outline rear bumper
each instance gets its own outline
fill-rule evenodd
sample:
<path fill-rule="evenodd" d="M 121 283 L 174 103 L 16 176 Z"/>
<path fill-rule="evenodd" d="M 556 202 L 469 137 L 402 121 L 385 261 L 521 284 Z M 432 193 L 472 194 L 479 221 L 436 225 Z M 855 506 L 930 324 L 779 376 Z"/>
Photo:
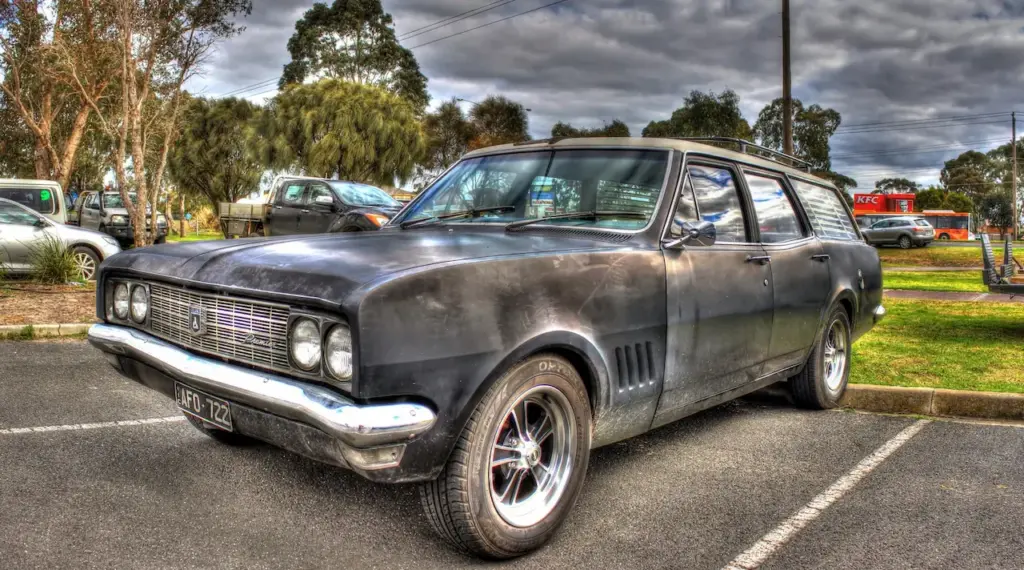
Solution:
<path fill-rule="evenodd" d="M 873 323 L 876 324 L 883 320 L 887 314 L 886 308 L 882 305 L 878 305 L 873 312 Z"/>
<path fill-rule="evenodd" d="M 233 417 L 242 419 L 234 425 L 236 431 L 325 462 L 349 468 L 372 480 L 399 480 L 403 477 L 393 471 L 400 469 L 407 442 L 433 427 L 437 416 L 429 407 L 413 403 L 394 403 L 371 405 L 360 405 L 334 391 L 274 374 L 236 366 L 188 352 L 144 332 L 126 327 L 98 323 L 90 328 L 88 338 L 91 344 L 105 353 L 113 366 L 123 375 L 173 398 L 175 380 L 229 401 Z"/>

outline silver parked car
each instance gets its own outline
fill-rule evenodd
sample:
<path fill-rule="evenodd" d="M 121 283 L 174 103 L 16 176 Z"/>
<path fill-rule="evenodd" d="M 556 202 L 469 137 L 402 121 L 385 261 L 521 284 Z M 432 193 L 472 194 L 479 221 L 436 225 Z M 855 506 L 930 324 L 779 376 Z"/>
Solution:
<path fill-rule="evenodd" d="M 12 200 L 42 214 L 51 220 L 60 224 L 66 223 L 68 218 L 68 206 L 65 202 L 64 195 L 60 184 L 54 181 L 44 180 L 18 179 L 0 179 L 0 198 Z"/>
<path fill-rule="evenodd" d="M 931 243 L 935 237 L 934 229 L 926 220 L 919 216 L 902 216 L 883 219 L 862 230 L 862 234 L 869 244 L 877 246 L 884 245 L 897 245 L 903 249 L 908 249 L 912 247 L 924 247 Z"/>
<path fill-rule="evenodd" d="M 38 213 L 13 201 L 0 198 L 0 263 L 6 271 L 12 274 L 27 274 L 32 271 L 31 260 L 32 249 L 39 246 L 45 239 L 54 238 L 59 239 L 71 250 L 84 278 L 88 280 L 94 279 L 99 264 L 105 259 L 121 251 L 117 241 L 112 237 L 98 232 L 57 223 Z"/>

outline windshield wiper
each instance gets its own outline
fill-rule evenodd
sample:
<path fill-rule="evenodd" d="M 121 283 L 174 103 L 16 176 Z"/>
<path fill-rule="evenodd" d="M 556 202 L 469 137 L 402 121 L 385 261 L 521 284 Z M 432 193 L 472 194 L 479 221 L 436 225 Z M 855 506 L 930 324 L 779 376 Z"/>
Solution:
<path fill-rule="evenodd" d="M 570 219 L 582 219 L 591 218 L 596 219 L 602 217 L 626 217 L 645 220 L 649 217 L 643 213 L 632 211 L 605 211 L 595 210 L 551 215 L 538 218 L 534 218 L 515 221 L 508 224 L 504 227 L 508 232 L 522 227 L 540 222 L 551 220 Z"/>
<path fill-rule="evenodd" d="M 399 227 L 403 229 L 436 223 L 444 220 L 451 219 L 468 217 L 473 218 L 478 217 L 482 214 L 492 212 L 514 211 L 516 206 L 508 205 L 500 206 L 482 208 L 465 210 L 442 215 L 412 220 L 407 220 L 400 223 Z"/>

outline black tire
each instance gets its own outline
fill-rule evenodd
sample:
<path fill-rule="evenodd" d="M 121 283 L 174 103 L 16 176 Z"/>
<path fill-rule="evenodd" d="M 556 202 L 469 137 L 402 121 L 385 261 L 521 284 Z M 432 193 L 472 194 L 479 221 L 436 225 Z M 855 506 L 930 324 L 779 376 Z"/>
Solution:
<path fill-rule="evenodd" d="M 951 239 L 949 234 L 943 233 L 942 235 L 941 233 L 938 239 L 940 240 L 947 241 Z"/>
<path fill-rule="evenodd" d="M 88 281 L 93 281 L 101 261 L 100 256 L 92 248 L 85 246 L 77 246 L 72 249 L 72 254 L 82 274 L 82 278 Z"/>
<path fill-rule="evenodd" d="M 526 554 L 542 546 L 556 533 L 578 498 L 587 470 L 591 439 L 591 410 L 586 389 L 579 375 L 568 361 L 555 355 L 538 355 L 518 363 L 502 376 L 481 400 L 464 429 L 448 462 L 439 478 L 420 485 L 421 502 L 434 529 L 457 549 L 485 558 L 506 559 Z M 539 390 L 547 390 L 563 403 L 566 422 L 571 416 L 575 429 L 568 429 L 557 437 L 537 437 L 543 446 L 550 440 L 552 449 L 571 441 L 574 446 L 561 457 L 571 458 L 561 495 L 541 512 L 545 514 L 533 525 L 513 526 L 499 512 L 492 497 L 492 485 L 501 483 L 504 466 L 492 467 L 496 445 L 503 434 L 511 433 L 508 419 L 512 405 Z M 539 487 L 540 479 L 532 478 L 533 468 L 527 468 L 511 498 L 520 497 L 519 487 L 529 480 Z M 543 468 L 544 451 L 545 447 L 538 447 L 535 458 Z M 528 418 L 524 424 L 528 433 L 542 421 L 532 424 Z M 504 481 L 511 488 L 514 476 Z M 549 465 L 555 462 L 552 454 L 548 459 Z M 525 461 L 525 455 L 519 455 L 518 461 Z M 524 406 L 524 416 L 530 417 Z"/>
<path fill-rule="evenodd" d="M 803 371 L 790 379 L 790 387 L 795 402 L 801 407 L 813 409 L 828 409 L 836 407 L 846 388 L 849 378 L 852 339 L 850 319 L 843 307 L 836 305 L 830 312 L 819 340 L 811 352 Z M 842 349 L 844 356 L 841 373 L 838 377 L 827 375 L 831 369 L 827 366 L 826 357 L 829 353 L 830 333 L 835 327 L 839 327 L 838 333 L 842 335 Z"/>
<path fill-rule="evenodd" d="M 158 237 L 154 240 L 154 244 L 158 245 L 166 243 L 166 236 L 161 236 L 163 237 Z"/>
<path fill-rule="evenodd" d="M 901 249 L 910 249 L 913 244 L 911 239 L 908 235 L 903 235 L 898 238 L 898 244 Z"/>
<path fill-rule="evenodd" d="M 202 433 L 220 443 L 231 446 L 247 446 L 259 443 L 256 439 L 240 434 L 223 430 L 212 426 L 208 427 L 208 423 L 187 413 L 183 414 L 190 424 Z"/>

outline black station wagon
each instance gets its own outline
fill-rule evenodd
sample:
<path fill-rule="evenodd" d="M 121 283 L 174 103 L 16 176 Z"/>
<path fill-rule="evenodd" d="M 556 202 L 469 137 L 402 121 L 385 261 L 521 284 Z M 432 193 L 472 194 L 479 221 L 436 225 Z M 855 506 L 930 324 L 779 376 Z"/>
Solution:
<path fill-rule="evenodd" d="M 102 264 L 96 308 L 104 323 L 93 326 L 88 337 L 124 375 L 174 398 L 192 425 L 219 442 L 235 445 L 255 438 L 385 483 L 418 482 L 427 516 L 439 534 L 464 551 L 492 558 L 508 558 L 536 549 L 555 533 L 581 492 L 591 450 L 639 434 L 776 382 L 787 381 L 796 402 L 811 409 L 836 407 L 848 381 L 851 343 L 883 317 L 881 268 L 876 250 L 865 243 L 837 189 L 801 169 L 798 161 L 740 141 L 596 138 L 537 141 L 473 151 L 448 170 L 379 231 L 156 246 L 122 253 Z"/>

